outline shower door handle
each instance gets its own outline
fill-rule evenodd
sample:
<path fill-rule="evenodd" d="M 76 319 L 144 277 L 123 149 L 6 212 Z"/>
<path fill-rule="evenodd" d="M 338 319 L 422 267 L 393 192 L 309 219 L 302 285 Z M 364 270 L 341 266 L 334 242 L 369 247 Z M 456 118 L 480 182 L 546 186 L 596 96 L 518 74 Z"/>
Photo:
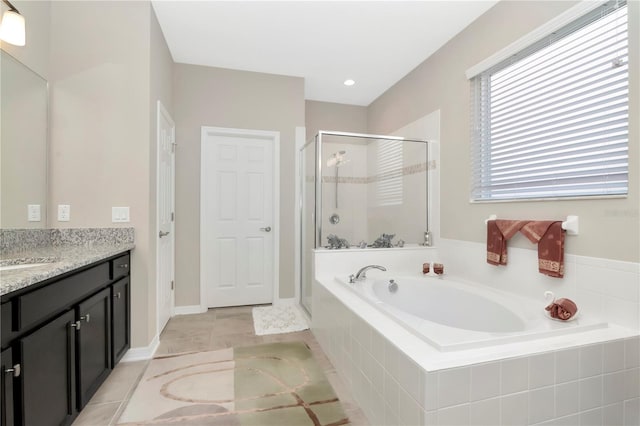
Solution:
<path fill-rule="evenodd" d="M 260 228 L 260 230 L 266 232 L 270 232 L 272 228 L 269 226 L 265 227 Z"/>

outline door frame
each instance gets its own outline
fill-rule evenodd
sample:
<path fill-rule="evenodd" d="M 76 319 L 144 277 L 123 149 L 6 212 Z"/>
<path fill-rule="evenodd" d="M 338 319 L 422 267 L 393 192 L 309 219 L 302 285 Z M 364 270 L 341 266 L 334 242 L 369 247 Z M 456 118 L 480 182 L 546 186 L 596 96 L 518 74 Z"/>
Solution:
<path fill-rule="evenodd" d="M 159 336 L 162 330 L 160 328 L 160 308 L 161 304 L 160 295 L 160 254 L 159 241 L 160 223 L 159 212 L 161 211 L 159 203 L 160 197 L 160 151 L 161 135 L 159 129 L 161 115 L 171 124 L 171 138 L 174 148 L 171 162 L 172 174 L 171 184 L 172 188 L 172 192 L 171 209 L 174 214 L 174 219 L 171 223 L 170 237 L 173 249 L 172 254 L 171 280 L 175 282 L 175 169 L 175 148 L 177 145 L 175 139 L 175 122 L 160 100 L 158 100 L 157 105 L 156 128 L 156 200 L 155 231 L 154 238 L 156 242 L 155 246 L 156 258 L 155 278 L 156 284 L 156 335 Z M 175 289 L 171 289 L 170 318 L 175 315 Z"/>
<path fill-rule="evenodd" d="M 273 294 L 272 303 L 275 303 L 279 298 L 279 276 L 280 218 L 280 131 L 275 131 L 201 126 L 201 148 L 205 144 L 208 137 L 211 136 L 252 137 L 267 140 L 273 143 L 273 156 L 272 160 L 273 170 L 273 200 L 272 207 L 273 227 L 276 232 L 273 232 L 273 241 L 272 245 L 273 255 Z M 200 307 L 202 311 L 208 310 L 207 295 L 207 289 L 202 280 L 203 274 L 203 266 L 202 255 L 205 242 L 200 231 L 199 257 L 200 263 L 199 273 L 200 295 Z M 205 160 L 201 154 L 201 159 L 200 170 L 200 201 L 203 199 L 203 173 Z M 203 229 L 203 219 L 205 212 L 203 212 L 203 203 L 200 202 L 200 229 Z"/>

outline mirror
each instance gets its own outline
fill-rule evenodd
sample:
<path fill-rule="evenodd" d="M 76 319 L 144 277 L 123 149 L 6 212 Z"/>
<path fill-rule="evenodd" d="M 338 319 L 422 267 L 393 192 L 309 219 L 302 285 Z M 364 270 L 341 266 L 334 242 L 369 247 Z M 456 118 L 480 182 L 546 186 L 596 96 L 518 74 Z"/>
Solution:
<path fill-rule="evenodd" d="M 0 50 L 0 209 L 0 229 L 46 228 L 47 196 L 47 155 L 48 123 L 48 85 L 46 80 L 4 51 Z"/>

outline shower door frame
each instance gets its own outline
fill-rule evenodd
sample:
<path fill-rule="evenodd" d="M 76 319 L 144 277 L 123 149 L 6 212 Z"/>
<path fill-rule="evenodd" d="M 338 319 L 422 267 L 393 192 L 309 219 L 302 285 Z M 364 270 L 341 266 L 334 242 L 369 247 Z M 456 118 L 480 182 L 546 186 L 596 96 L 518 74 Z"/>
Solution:
<path fill-rule="evenodd" d="M 335 131 L 328 131 L 320 130 L 315 136 L 313 140 L 306 142 L 299 150 L 299 159 L 301 166 L 299 169 L 301 182 L 300 199 L 299 210 L 298 214 L 300 219 L 300 256 L 299 260 L 300 266 L 299 272 L 300 286 L 300 303 L 311 318 L 312 314 L 311 309 L 304 304 L 304 273 L 303 262 L 304 250 L 302 237 L 304 230 L 303 204 L 305 200 L 302 193 L 302 188 L 305 182 L 304 169 L 304 151 L 311 143 L 315 144 L 315 156 L 316 166 L 314 180 L 315 195 L 314 224 L 314 249 L 322 248 L 321 242 L 322 234 L 322 136 L 329 136 L 350 137 L 366 139 L 384 140 L 402 142 L 415 142 L 427 144 L 426 155 L 426 162 L 427 166 L 426 175 L 426 192 L 427 212 L 425 220 L 426 231 L 430 231 L 429 172 L 429 141 L 425 139 L 418 139 L 389 135 L 382 135 Z"/>

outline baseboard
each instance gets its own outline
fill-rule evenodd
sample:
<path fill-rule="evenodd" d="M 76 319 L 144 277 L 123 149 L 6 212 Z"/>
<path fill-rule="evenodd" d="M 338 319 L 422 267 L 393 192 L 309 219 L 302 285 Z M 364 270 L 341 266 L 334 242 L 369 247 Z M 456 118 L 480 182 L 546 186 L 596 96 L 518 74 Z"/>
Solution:
<path fill-rule="evenodd" d="M 186 306 L 175 306 L 173 309 L 173 315 L 183 315 L 196 314 L 203 313 L 207 311 L 207 308 L 203 306 L 199 305 L 188 305 Z"/>
<path fill-rule="evenodd" d="M 152 359 L 159 345 L 159 337 L 160 336 L 156 335 L 148 346 L 144 347 L 140 347 L 130 348 L 124 355 L 121 360 L 121 362 L 129 362 Z"/>
<path fill-rule="evenodd" d="M 298 305 L 298 301 L 295 297 L 293 298 L 284 298 L 276 299 L 273 304 L 275 306 L 283 306 Z"/>

